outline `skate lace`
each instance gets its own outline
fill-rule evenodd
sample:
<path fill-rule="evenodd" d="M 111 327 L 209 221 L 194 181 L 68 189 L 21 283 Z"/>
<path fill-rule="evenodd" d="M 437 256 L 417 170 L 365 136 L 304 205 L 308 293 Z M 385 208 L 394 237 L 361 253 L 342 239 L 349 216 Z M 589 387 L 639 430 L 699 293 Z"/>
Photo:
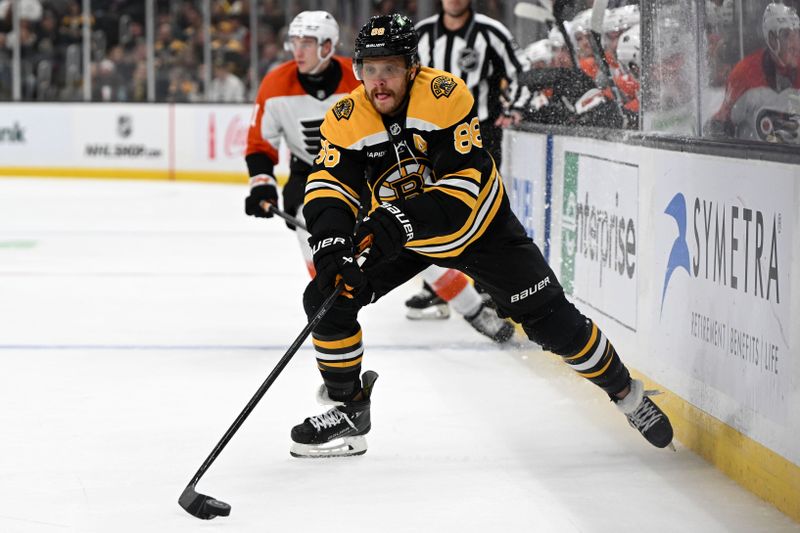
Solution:
<path fill-rule="evenodd" d="M 635 427 L 643 433 L 647 431 L 661 419 L 661 414 L 652 402 L 646 397 L 645 397 L 638 408 L 632 413 L 628 417 L 629 422 Z"/>
<path fill-rule="evenodd" d="M 334 408 L 322 414 L 310 417 L 309 421 L 317 432 L 323 429 L 333 427 L 337 425 L 342 421 L 346 421 L 349 426 L 355 430 L 357 429 L 348 416 L 343 413 L 338 409 Z"/>

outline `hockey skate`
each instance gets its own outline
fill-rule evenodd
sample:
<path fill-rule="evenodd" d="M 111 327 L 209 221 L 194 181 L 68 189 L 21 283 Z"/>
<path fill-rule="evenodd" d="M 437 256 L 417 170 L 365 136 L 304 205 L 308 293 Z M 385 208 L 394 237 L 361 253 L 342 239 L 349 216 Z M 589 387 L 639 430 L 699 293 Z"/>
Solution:
<path fill-rule="evenodd" d="M 630 391 L 625 398 L 613 400 L 618 408 L 626 417 L 630 425 L 636 429 L 653 445 L 660 448 L 664 448 L 671 445 L 673 434 L 671 423 L 666 415 L 649 397 L 660 393 L 660 391 L 650 390 L 644 390 L 642 381 L 632 378 L 630 382 Z"/>
<path fill-rule="evenodd" d="M 371 430 L 370 411 L 370 398 L 373 386 L 378 377 L 375 371 L 365 371 L 362 376 L 362 399 L 345 402 L 334 402 L 328 396 L 324 386 L 318 397 L 326 403 L 335 405 L 335 407 L 322 414 L 306 418 L 304 422 L 292 428 L 291 435 L 293 442 L 290 452 L 292 456 L 302 458 L 322 458 L 361 455 L 367 451 L 367 444 L 364 435 Z"/>
<path fill-rule="evenodd" d="M 423 287 L 421 291 L 407 300 L 405 303 L 407 309 L 406 318 L 413 320 L 447 319 L 450 315 L 449 304 L 435 293 L 432 288 L 427 282 L 423 282 Z"/>
<path fill-rule="evenodd" d="M 475 282 L 473 286 L 480 296 L 484 304 L 493 309 L 497 309 L 496 303 L 493 299 L 479 283 Z"/>
<path fill-rule="evenodd" d="M 499 343 L 504 343 L 508 341 L 513 337 L 515 329 L 513 324 L 509 321 L 500 318 L 495 310 L 482 302 L 481 306 L 475 314 L 464 317 L 476 331 L 484 335 Z"/>

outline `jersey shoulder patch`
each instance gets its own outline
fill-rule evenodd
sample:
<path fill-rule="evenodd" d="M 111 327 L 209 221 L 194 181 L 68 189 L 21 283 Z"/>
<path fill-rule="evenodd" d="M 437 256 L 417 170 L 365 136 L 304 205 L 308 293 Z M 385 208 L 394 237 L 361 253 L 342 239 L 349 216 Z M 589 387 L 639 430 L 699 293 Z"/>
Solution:
<path fill-rule="evenodd" d="M 438 75 L 431 82 L 431 90 L 435 98 L 438 99 L 444 97 L 448 99 L 456 87 L 456 83 L 452 76 L 444 75 Z"/>
<path fill-rule="evenodd" d="M 347 149 L 359 149 L 370 139 L 377 134 L 385 131 L 383 124 L 378 114 L 371 105 L 364 92 L 363 86 L 359 85 L 355 90 L 341 99 L 328 110 L 320 130 L 323 137 L 336 146 Z"/>
<path fill-rule="evenodd" d="M 455 125 L 469 114 L 474 104 L 474 99 L 471 93 L 463 81 L 447 72 L 427 67 L 421 67 L 412 87 L 407 117 L 407 123 L 418 129 L 426 130 L 445 129 Z"/>
<path fill-rule="evenodd" d="M 355 105 L 354 100 L 350 97 L 345 97 L 337 102 L 332 109 L 333 114 L 338 121 L 345 120 L 349 120 L 353 112 Z"/>

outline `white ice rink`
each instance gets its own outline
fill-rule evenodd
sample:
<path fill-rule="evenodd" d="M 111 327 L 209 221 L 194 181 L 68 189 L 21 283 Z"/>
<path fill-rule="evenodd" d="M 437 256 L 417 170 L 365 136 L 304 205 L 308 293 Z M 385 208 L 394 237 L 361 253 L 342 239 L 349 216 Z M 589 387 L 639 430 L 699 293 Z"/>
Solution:
<path fill-rule="evenodd" d="M 324 410 L 313 398 L 320 380 L 309 345 L 301 349 L 199 484 L 197 489 L 232 504 L 232 516 L 204 522 L 188 515 L 176 504 L 180 492 L 305 323 L 300 296 L 308 279 L 293 235 L 280 220 L 255 220 L 243 214 L 244 186 L 81 180 L 1 179 L 0 190 L 0 532 L 330 532 L 771 532 L 800 531 L 800 526 L 743 489 L 677 442 L 677 452 L 654 449 L 631 428 L 600 390 L 576 377 L 554 359 L 523 346 L 500 349 L 474 332 L 459 316 L 431 324 L 406 321 L 402 303 L 417 287 L 416 283 L 404 286 L 361 314 L 366 348 L 364 368 L 380 373 L 374 395 L 369 450 L 363 457 L 328 460 L 299 460 L 288 456 L 290 426 Z"/>

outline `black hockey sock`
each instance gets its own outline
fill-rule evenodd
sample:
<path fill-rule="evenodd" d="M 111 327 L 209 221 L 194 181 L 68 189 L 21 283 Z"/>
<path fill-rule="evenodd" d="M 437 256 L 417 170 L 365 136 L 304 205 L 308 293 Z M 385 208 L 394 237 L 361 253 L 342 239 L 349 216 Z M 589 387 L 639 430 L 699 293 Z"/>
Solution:
<path fill-rule="evenodd" d="M 569 365 L 580 375 L 600 387 L 612 398 L 627 387 L 630 381 L 629 372 L 619 357 L 613 345 L 590 319 L 585 330 L 588 334 L 578 350 L 571 353 L 560 353 L 565 363 Z"/>
<path fill-rule="evenodd" d="M 570 301 L 563 298 L 552 303 L 548 313 L 534 319 L 526 319 L 522 321 L 523 328 L 531 340 L 540 344 L 542 348 L 557 354 L 580 375 L 600 387 L 612 398 L 628 386 L 630 379 L 629 373 L 613 346 L 594 323 L 579 312 Z"/>
<path fill-rule="evenodd" d="M 330 398 L 335 401 L 350 401 L 361 389 L 360 379 L 363 350 L 361 328 L 357 327 L 356 331 L 345 334 L 331 335 L 312 334 L 312 339 L 317 355 L 318 366 Z"/>

